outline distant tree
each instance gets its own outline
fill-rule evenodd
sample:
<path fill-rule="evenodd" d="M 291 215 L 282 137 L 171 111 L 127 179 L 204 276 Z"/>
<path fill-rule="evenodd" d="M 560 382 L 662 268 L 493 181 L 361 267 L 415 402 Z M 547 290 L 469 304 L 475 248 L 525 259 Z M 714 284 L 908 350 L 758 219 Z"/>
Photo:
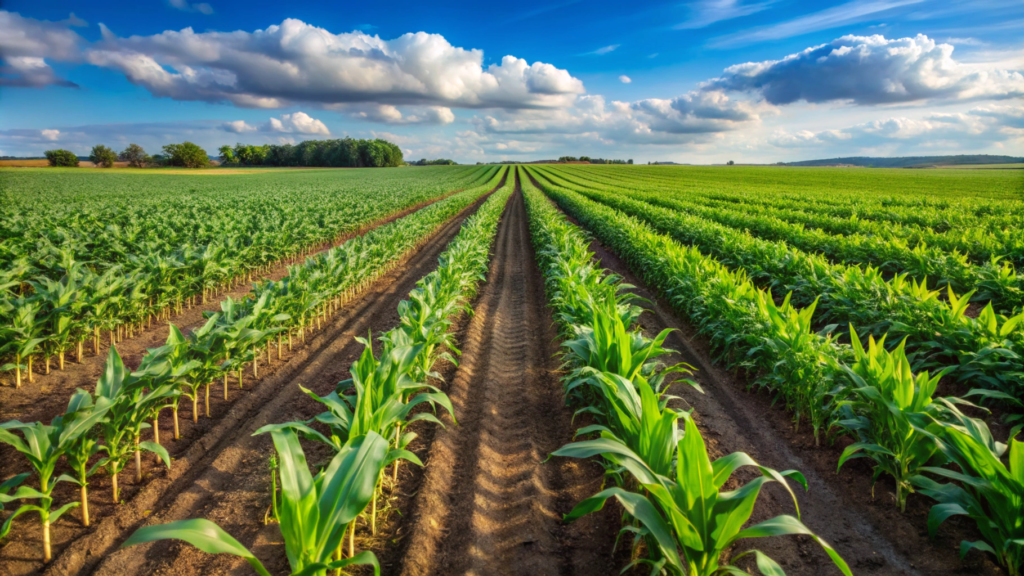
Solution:
<path fill-rule="evenodd" d="M 579 159 L 580 162 L 590 162 L 591 160 L 591 158 L 587 156 L 583 156 L 579 157 Z"/>
<path fill-rule="evenodd" d="M 70 151 L 62 149 L 44 151 L 45 156 L 48 161 L 50 166 L 55 167 L 77 167 L 79 161 L 76 155 Z"/>
<path fill-rule="evenodd" d="M 163 151 L 169 158 L 169 164 L 172 166 L 179 166 L 189 168 L 199 168 L 209 166 L 209 158 L 206 152 L 196 144 L 187 141 L 180 144 L 170 144 L 163 147 Z"/>
<path fill-rule="evenodd" d="M 130 143 L 119 155 L 120 160 L 128 163 L 128 166 L 138 168 L 145 167 L 151 160 L 142 147 L 138 144 Z"/>
<path fill-rule="evenodd" d="M 230 145 L 223 145 L 218 150 L 221 157 L 223 163 L 234 163 L 236 160 L 235 155 L 233 149 Z"/>
<path fill-rule="evenodd" d="M 731 160 L 727 162 L 727 165 L 731 166 L 735 164 L 734 161 Z"/>
<path fill-rule="evenodd" d="M 107 168 L 112 167 L 117 158 L 117 154 L 110 148 L 102 144 L 98 144 L 93 147 L 90 154 L 89 159 L 93 164 Z"/>
<path fill-rule="evenodd" d="M 628 159 L 627 163 L 630 165 L 633 165 L 633 159 Z"/>

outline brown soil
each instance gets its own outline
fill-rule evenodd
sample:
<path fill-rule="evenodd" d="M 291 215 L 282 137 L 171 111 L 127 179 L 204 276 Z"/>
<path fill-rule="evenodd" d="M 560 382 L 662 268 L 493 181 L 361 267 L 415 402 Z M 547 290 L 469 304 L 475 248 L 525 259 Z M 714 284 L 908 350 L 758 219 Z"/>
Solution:
<path fill-rule="evenodd" d="M 669 304 L 650 291 L 615 254 L 595 241 L 591 246 L 604 267 L 624 277 L 625 281 L 637 287 L 634 291 L 651 302 L 640 321 L 649 337 L 668 327 L 676 330 L 666 344 L 680 352 L 671 362 L 685 361 L 697 369 L 693 379 L 703 387 L 705 395 L 684 384 L 675 384 L 671 392 L 682 397 L 686 409 L 695 408 L 695 417 L 713 459 L 737 451 L 749 453 L 758 463 L 778 470 L 797 469 L 805 475 L 810 489 L 806 492 L 793 482 L 804 524 L 832 545 L 848 563 L 854 574 L 988 575 L 1003 574 L 988 558 L 972 551 L 964 562 L 957 557 L 960 539 L 978 539 L 968 522 L 949 519 L 940 529 L 937 540 L 929 540 L 925 523 L 931 500 L 911 494 L 906 515 L 896 509 L 891 479 L 880 479 L 872 499 L 870 466 L 863 459 L 848 462 L 837 476 L 836 465 L 843 449 L 851 440 L 842 438 L 833 445 L 816 448 L 810 431 L 794 432 L 791 417 L 765 394 L 748 392 L 749 381 L 711 363 L 708 342 L 688 324 L 675 316 Z M 778 561 L 790 576 L 841 574 L 816 543 L 803 536 L 766 538 L 742 543 L 735 552 L 756 547 Z M 766 484 L 751 519 L 754 523 L 782 514 L 794 514 L 792 499 L 779 485 Z M 756 471 L 741 470 L 726 488 L 732 489 L 756 477 Z M 739 563 L 746 570 L 756 570 L 748 557 Z"/>
<path fill-rule="evenodd" d="M 487 283 L 474 310 L 462 349 L 462 361 L 449 390 L 458 422 L 438 431 L 431 447 L 424 480 L 411 511 L 413 516 L 395 573 L 414 575 L 439 574 L 609 574 L 612 545 L 618 528 L 618 519 L 600 515 L 566 526 L 560 519 L 578 501 L 600 490 L 603 470 L 596 462 L 564 459 L 544 462 L 550 452 L 571 441 L 574 430 L 571 410 L 564 405 L 558 380 L 555 337 L 550 310 L 546 309 L 543 281 L 534 260 L 522 194 L 516 192 L 502 221 Z"/>
<path fill-rule="evenodd" d="M 245 390 L 240 390 L 232 377 L 228 401 L 221 400 L 222 386 L 215 383 L 211 396 L 212 419 L 200 417 L 198 425 L 191 424 L 191 407 L 183 407 L 181 414 L 182 439 L 171 440 L 173 421 L 169 410 L 163 412 L 160 424 L 163 443 L 174 459 L 170 472 L 154 463 L 152 455 L 144 458 L 144 478 L 141 486 L 134 483 L 134 465 L 130 465 L 121 475 L 122 505 L 109 505 L 109 478 L 98 474 L 91 482 L 90 512 L 94 526 L 83 528 L 76 510 L 65 515 L 53 527 L 54 561 L 45 567 L 39 562 L 41 531 L 29 514 L 19 520 L 18 531 L 0 551 L 0 574 L 66 574 L 94 572 L 124 574 L 119 566 L 140 563 L 154 545 L 115 553 L 119 544 L 157 510 L 160 521 L 179 519 L 175 515 L 212 518 L 237 537 L 258 533 L 269 497 L 267 459 L 273 450 L 268 436 L 250 438 L 250 434 L 265 423 L 309 417 L 317 405 L 290 383 L 298 382 L 324 395 L 347 376 L 347 369 L 362 348 L 354 342 L 354 335 L 365 336 L 368 329 L 378 333 L 398 323 L 397 306 L 420 278 L 436 266 L 438 255 L 459 229 L 463 220 L 480 206 L 486 195 L 440 229 L 404 262 L 376 282 L 305 343 L 268 368 L 264 359 L 259 380 L 253 387 L 251 371 L 245 372 Z M 59 503 L 77 499 L 77 489 L 64 483 L 54 493 Z M 233 512 L 226 520 L 213 512 L 213 505 L 237 507 L 249 513 Z M 284 560 L 283 547 L 268 550 L 256 546 L 257 555 Z M 252 545 L 252 541 L 242 537 L 241 542 Z M 58 402 L 62 411 L 66 396 Z M 178 557 L 176 549 L 168 558 Z M 102 566 L 114 566 L 109 572 Z"/>
<path fill-rule="evenodd" d="M 48 421 L 64 412 L 69 399 L 76 388 L 92 389 L 102 372 L 109 350 L 109 334 L 103 334 L 98 354 L 92 354 L 92 340 L 85 343 L 85 354 L 81 364 L 74 362 L 74 354 L 68 354 L 64 371 L 56 370 L 56 358 L 51 358 L 51 374 L 41 374 L 41 358 L 35 358 L 34 382 L 29 383 L 24 375 L 22 387 L 0 386 L 0 421 L 17 418 L 23 421 Z M 117 343 L 117 350 L 129 368 L 137 368 L 146 350 L 163 345 L 168 335 L 167 320 L 153 323 L 151 328 Z M 252 282 L 243 282 L 205 303 L 185 309 L 182 314 L 171 317 L 170 322 L 186 332 L 201 326 L 205 321 L 203 313 L 220 310 L 220 304 L 228 298 L 242 299 L 252 291 Z M 328 250 L 375 228 L 394 221 L 459 191 L 452 191 L 440 197 L 420 203 L 341 235 L 331 242 L 321 246 L 314 254 Z M 288 267 L 311 256 L 305 256 L 285 260 L 266 273 L 252 277 L 254 282 L 268 280 L 279 280 L 288 275 Z M 9 446 L 0 446 L 0 458 L 4 457 Z"/>

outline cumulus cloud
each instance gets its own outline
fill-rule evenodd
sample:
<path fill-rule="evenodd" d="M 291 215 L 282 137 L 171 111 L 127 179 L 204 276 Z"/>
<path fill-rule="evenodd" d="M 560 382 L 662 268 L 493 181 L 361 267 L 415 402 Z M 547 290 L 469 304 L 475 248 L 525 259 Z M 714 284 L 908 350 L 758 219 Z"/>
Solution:
<path fill-rule="evenodd" d="M 310 116 L 302 111 L 289 114 L 283 114 L 280 119 L 276 118 L 270 118 L 268 122 L 259 129 L 269 132 L 306 134 L 330 136 L 330 132 L 323 122 Z"/>
<path fill-rule="evenodd" d="M 80 57 L 80 46 L 84 40 L 69 27 L 86 25 L 84 21 L 71 14 L 68 20 L 57 22 L 45 21 L 25 18 L 16 13 L 0 11 L 0 57 L 4 61 L 0 68 L 0 86 L 38 88 L 50 85 L 77 87 L 73 82 L 58 77 L 46 60 L 77 61 Z"/>
<path fill-rule="evenodd" d="M 279 118 L 270 118 L 267 122 L 257 125 L 250 124 L 242 120 L 237 120 L 223 123 L 218 126 L 221 130 L 238 134 L 260 131 L 274 133 L 301 134 L 330 136 L 330 131 L 323 122 L 300 111 L 289 114 L 284 114 Z"/>
<path fill-rule="evenodd" d="M 891 151 L 910 151 L 934 148 L 946 150 L 974 150 L 994 144 L 1010 142 L 1024 143 L 1024 109 L 1012 106 L 984 106 L 974 108 L 966 112 L 929 114 L 921 118 L 891 117 L 859 124 L 850 127 L 813 132 L 808 130 L 793 132 L 778 129 L 767 139 L 771 145 L 781 148 L 793 148 L 810 147 L 816 148 L 841 146 L 847 151 L 861 149 L 887 149 Z"/>
<path fill-rule="evenodd" d="M 543 139 L 554 134 L 570 135 L 608 142 L 622 142 L 640 144 L 677 144 L 704 141 L 716 135 L 758 122 L 763 114 L 775 112 L 772 107 L 763 104 L 731 100 L 721 92 L 691 92 L 673 99 L 648 99 L 631 102 L 614 101 L 609 103 L 601 96 L 584 96 L 573 108 L 564 110 L 524 112 L 516 114 L 498 114 L 475 118 L 471 121 L 479 134 L 528 136 Z"/>
<path fill-rule="evenodd" d="M 890 40 L 881 35 L 865 36 L 847 35 L 823 45 L 812 47 L 779 60 L 746 63 L 728 67 L 722 76 L 706 82 L 702 87 L 707 90 L 745 91 L 758 94 L 771 104 L 788 104 L 802 100 L 811 103 L 845 101 L 863 105 L 901 103 L 934 99 L 1000 99 L 1024 97 L 1024 75 L 1017 71 L 987 69 L 958 63 L 952 56 L 953 45 L 938 43 L 924 35 Z"/>
<path fill-rule="evenodd" d="M 625 75 L 620 75 L 618 78 L 621 83 L 628 84 L 632 82 L 631 78 L 629 76 Z"/>
<path fill-rule="evenodd" d="M 226 122 L 220 125 L 220 129 L 229 132 L 239 134 L 256 131 L 258 128 L 245 122 L 244 120 L 238 120 L 234 121 Z"/>
<path fill-rule="evenodd" d="M 118 70 L 134 83 L 161 97 L 212 102 L 229 102 L 242 107 L 275 108 L 302 102 L 323 105 L 365 103 L 473 108 L 554 108 L 568 106 L 584 89 L 581 81 L 553 65 L 506 56 L 499 63 L 483 67 L 483 51 L 454 47 L 440 34 L 410 33 L 389 41 L 360 32 L 336 34 L 295 19 L 288 19 L 280 24 L 252 32 L 195 32 L 190 28 L 148 36 L 117 37 L 109 32 L 87 52 L 86 59 L 94 65 Z"/>
<path fill-rule="evenodd" d="M 369 105 L 358 105 L 341 107 L 352 117 L 356 119 L 389 124 L 404 125 L 445 125 L 454 122 L 455 116 L 450 108 L 437 106 L 429 107 L 416 107 L 406 108 L 405 112 L 394 106 L 381 104 L 373 104 Z"/>

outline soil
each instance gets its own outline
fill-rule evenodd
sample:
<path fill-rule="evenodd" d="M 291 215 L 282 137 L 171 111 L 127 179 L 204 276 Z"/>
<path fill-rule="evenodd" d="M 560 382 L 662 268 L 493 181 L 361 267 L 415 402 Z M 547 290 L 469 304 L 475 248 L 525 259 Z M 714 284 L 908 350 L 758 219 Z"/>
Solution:
<path fill-rule="evenodd" d="M 447 420 L 445 428 L 437 431 L 426 465 L 425 477 L 411 509 L 412 519 L 399 550 L 400 561 L 383 572 L 413 576 L 435 574 L 533 575 L 538 574 L 608 574 L 619 518 L 604 513 L 567 525 L 560 520 L 580 500 L 600 490 L 603 470 L 596 462 L 567 459 L 545 460 L 550 452 L 573 440 L 572 410 L 564 404 L 558 379 L 557 344 L 550 310 L 546 308 L 543 280 L 534 260 L 523 197 L 516 192 L 501 223 L 487 283 L 480 296 L 468 326 L 462 348 L 462 361 L 449 390 L 459 424 Z"/>
<path fill-rule="evenodd" d="M 170 470 L 157 466 L 152 455 L 143 458 L 144 479 L 140 485 L 134 482 L 134 464 L 130 464 L 120 476 L 122 505 L 109 504 L 110 478 L 100 473 L 91 479 L 90 504 L 91 528 L 82 527 L 76 509 L 63 516 L 52 528 L 54 559 L 47 567 L 40 563 L 41 528 L 27 516 L 19 521 L 19 528 L 0 551 L 0 575 L 28 574 L 127 573 L 119 566 L 161 544 L 115 552 L 122 541 L 151 517 L 163 522 L 178 519 L 174 512 L 183 514 L 181 518 L 204 517 L 223 522 L 222 526 L 237 537 L 252 531 L 261 523 L 269 497 L 267 459 L 273 450 L 268 436 L 250 438 L 250 434 L 265 423 L 305 418 L 317 413 L 316 404 L 292 384 L 298 382 L 322 394 L 329 393 L 339 381 L 347 377 L 347 370 L 361 349 L 353 337 L 382 332 L 398 323 L 397 306 L 421 277 L 437 266 L 437 257 L 459 229 L 463 220 L 479 207 L 486 195 L 445 225 L 397 267 L 377 281 L 315 334 L 308 335 L 304 347 L 296 340 L 296 348 L 268 367 L 264 358 L 256 385 L 247 369 L 241 391 L 234 377 L 230 381 L 228 402 L 221 399 L 223 387 L 216 382 L 211 393 L 211 411 L 215 418 L 202 418 L 193 426 L 190 405 L 180 410 L 181 440 L 172 440 L 173 418 L 168 409 L 160 419 L 161 439 L 174 461 Z M 257 498 L 267 501 L 249 510 L 252 521 L 238 512 L 226 520 L 214 514 L 210 503 L 245 508 Z M 54 499 L 59 502 L 77 500 L 77 488 L 65 483 L 58 486 Z M 48 392 L 46 397 L 55 396 L 51 417 L 62 411 L 70 393 Z M 281 546 L 266 555 L 256 548 L 260 558 L 279 556 L 286 566 Z M 27 407 L 29 412 L 44 412 L 33 404 Z M 3 476 L 22 471 L 12 466 Z M 3 458 L 15 457 L 4 451 Z"/>

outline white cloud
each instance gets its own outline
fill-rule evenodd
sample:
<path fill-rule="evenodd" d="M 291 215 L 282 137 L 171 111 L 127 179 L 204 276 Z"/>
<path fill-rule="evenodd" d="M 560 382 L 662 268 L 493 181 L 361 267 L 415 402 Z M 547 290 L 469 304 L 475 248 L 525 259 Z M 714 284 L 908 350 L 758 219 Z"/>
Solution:
<path fill-rule="evenodd" d="M 0 86 L 38 88 L 50 85 L 77 87 L 74 83 L 58 77 L 46 60 L 77 61 L 80 57 L 80 45 L 85 41 L 68 27 L 85 25 L 84 21 L 71 14 L 68 20 L 59 22 L 43 21 L 23 17 L 15 13 L 0 10 L 0 58 L 4 59 L 0 70 Z"/>
<path fill-rule="evenodd" d="M 713 40 L 709 45 L 720 48 L 734 47 L 756 43 L 793 37 L 817 31 L 830 29 L 870 19 L 878 15 L 894 9 L 923 2 L 925 0 L 856 0 L 795 19 L 764 27 L 747 30 L 722 36 Z"/>
<path fill-rule="evenodd" d="M 450 108 L 437 106 L 429 107 L 407 107 L 405 113 L 395 106 L 383 104 L 370 104 L 368 105 L 359 105 L 345 106 L 340 109 L 347 111 L 350 117 L 357 119 L 389 124 L 404 125 L 418 124 L 423 125 L 445 125 L 454 122 L 455 116 Z"/>
<path fill-rule="evenodd" d="M 614 44 L 599 48 L 590 53 L 596 55 L 604 55 L 610 53 L 614 51 L 622 45 L 619 44 Z"/>
<path fill-rule="evenodd" d="M 360 32 L 336 34 L 292 18 L 264 30 L 196 33 L 190 28 L 148 36 L 116 37 L 104 29 L 104 39 L 87 51 L 87 60 L 94 65 L 122 71 L 130 81 L 161 97 L 212 102 L 229 102 L 242 107 L 273 108 L 302 103 L 325 105 L 365 103 L 473 108 L 554 108 L 568 106 L 584 91 L 582 82 L 552 65 L 505 56 L 500 63 L 483 67 L 483 51 L 454 47 L 440 34 L 409 33 L 389 41 Z"/>
<path fill-rule="evenodd" d="M 648 99 L 631 102 L 614 101 L 608 104 L 602 96 L 584 96 L 573 109 L 552 111 L 529 111 L 512 114 L 499 114 L 477 117 L 472 120 L 478 135 L 494 135 L 507 140 L 510 134 L 520 138 L 546 139 L 554 135 L 579 137 L 595 141 L 643 144 L 682 144 L 708 140 L 716 135 L 758 122 L 763 114 L 772 114 L 775 110 L 769 106 L 743 101 L 731 101 L 725 94 L 712 92 L 692 92 L 673 99 Z"/>
<path fill-rule="evenodd" d="M 55 129 L 44 129 L 40 131 L 40 135 L 43 139 L 51 141 L 55 141 L 59 139 L 60 135 L 60 131 Z"/>
<path fill-rule="evenodd" d="M 860 150 L 884 150 L 890 153 L 914 153 L 919 150 L 940 149 L 946 151 L 983 149 L 997 143 L 1024 144 L 1024 109 L 1013 106 L 983 106 L 963 112 L 929 114 L 921 118 L 901 116 L 866 122 L 846 128 L 815 132 L 804 130 L 791 133 L 783 129 L 774 131 L 767 141 L 773 146 L 781 148 L 838 148 L 848 155 Z"/>
<path fill-rule="evenodd" d="M 739 64 L 727 68 L 722 76 L 704 83 L 704 89 L 755 92 L 773 104 L 788 104 L 801 100 L 809 102 L 847 101 L 864 105 L 900 103 L 933 99 L 1015 98 L 1024 96 L 1024 73 L 1007 70 L 988 70 L 975 66 L 961 64 L 952 58 L 954 47 L 948 44 L 939 44 L 925 35 L 889 40 L 880 35 L 866 36 L 844 36 L 829 43 L 807 49 L 779 60 Z"/>
<path fill-rule="evenodd" d="M 329 136 L 330 132 L 326 126 L 322 121 L 311 117 L 302 111 L 289 114 L 283 114 L 280 119 L 276 118 L 270 118 L 268 122 L 260 127 L 260 131 L 283 133 L 294 133 Z"/>
<path fill-rule="evenodd" d="M 221 124 L 220 128 L 225 131 L 238 134 L 256 131 L 258 128 L 245 122 L 244 120 L 235 120 L 237 121 L 226 122 Z"/>
<path fill-rule="evenodd" d="M 169 4 L 173 7 L 179 10 L 189 12 L 198 12 L 207 15 L 211 15 L 214 11 L 211 5 L 207 3 L 194 3 L 190 4 L 187 0 L 169 0 Z"/>
<path fill-rule="evenodd" d="M 701 0 L 688 6 L 693 14 L 690 19 L 675 26 L 674 29 L 696 29 L 703 28 L 715 23 L 750 15 L 760 12 L 770 7 L 773 1 L 748 4 L 743 4 L 736 0 Z"/>
<path fill-rule="evenodd" d="M 619 81 L 624 84 L 630 84 L 632 81 L 630 77 L 626 75 L 620 75 L 618 78 Z"/>

